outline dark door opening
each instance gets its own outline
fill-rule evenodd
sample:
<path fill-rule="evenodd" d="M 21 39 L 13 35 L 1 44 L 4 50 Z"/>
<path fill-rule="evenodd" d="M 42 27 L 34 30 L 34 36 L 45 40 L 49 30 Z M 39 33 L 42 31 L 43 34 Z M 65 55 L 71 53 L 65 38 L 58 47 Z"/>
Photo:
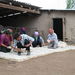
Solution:
<path fill-rule="evenodd" d="M 59 40 L 63 40 L 63 22 L 62 18 L 53 18 L 53 26 L 54 30 L 57 35 Z"/>

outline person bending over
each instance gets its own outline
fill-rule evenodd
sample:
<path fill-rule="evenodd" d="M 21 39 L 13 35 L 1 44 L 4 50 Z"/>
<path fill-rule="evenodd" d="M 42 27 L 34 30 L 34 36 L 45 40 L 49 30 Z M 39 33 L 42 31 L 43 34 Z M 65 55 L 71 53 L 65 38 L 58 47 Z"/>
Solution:
<path fill-rule="evenodd" d="M 18 55 L 21 55 L 21 51 L 22 53 L 21 48 L 26 48 L 27 52 L 27 55 L 30 55 L 30 47 L 32 43 L 34 40 L 33 38 L 25 34 L 20 34 L 22 35 L 18 34 L 15 34 L 14 39 L 14 41 L 13 48 L 18 51 Z M 17 47 L 17 48 L 16 49 L 16 47 Z"/>
<path fill-rule="evenodd" d="M 6 53 L 11 51 L 12 50 L 8 47 L 11 46 L 13 40 L 12 36 L 11 36 L 9 31 L 7 30 L 5 31 L 4 32 L 4 33 L 0 35 L 0 50 L 1 52 L 5 52 Z"/>

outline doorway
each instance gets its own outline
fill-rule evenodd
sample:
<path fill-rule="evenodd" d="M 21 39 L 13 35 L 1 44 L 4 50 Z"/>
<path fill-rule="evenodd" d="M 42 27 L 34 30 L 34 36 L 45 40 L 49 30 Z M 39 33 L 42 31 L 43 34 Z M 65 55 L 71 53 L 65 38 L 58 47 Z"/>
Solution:
<path fill-rule="evenodd" d="M 63 41 L 63 19 L 61 18 L 53 18 L 53 26 L 54 30 L 58 37 L 58 39 Z"/>

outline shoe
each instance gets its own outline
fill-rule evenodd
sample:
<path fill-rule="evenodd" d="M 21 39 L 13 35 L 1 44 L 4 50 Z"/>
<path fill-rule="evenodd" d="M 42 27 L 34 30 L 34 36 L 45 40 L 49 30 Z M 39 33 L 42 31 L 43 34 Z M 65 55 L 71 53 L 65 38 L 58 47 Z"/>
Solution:
<path fill-rule="evenodd" d="M 18 52 L 19 57 L 21 54 L 21 52 Z"/>
<path fill-rule="evenodd" d="M 31 52 L 27 51 L 27 55 L 30 55 L 30 53 Z"/>

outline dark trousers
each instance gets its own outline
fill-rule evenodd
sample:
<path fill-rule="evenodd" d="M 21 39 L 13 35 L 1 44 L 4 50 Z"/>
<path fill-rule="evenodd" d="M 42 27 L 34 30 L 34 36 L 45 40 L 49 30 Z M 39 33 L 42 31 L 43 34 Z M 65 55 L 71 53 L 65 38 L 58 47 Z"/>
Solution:
<path fill-rule="evenodd" d="M 32 46 L 35 47 L 39 46 L 42 47 L 42 42 L 38 41 L 33 41 Z"/>
<path fill-rule="evenodd" d="M 18 48 L 26 48 L 27 51 L 30 52 L 30 46 L 26 47 L 21 44 L 21 42 L 18 42 L 17 45 Z M 26 45 L 30 43 L 27 39 L 26 40 L 25 38 L 24 45 Z"/>
<path fill-rule="evenodd" d="M 6 53 L 11 51 L 12 50 L 3 46 L 0 46 L 0 50 L 1 52 L 5 52 Z"/>

